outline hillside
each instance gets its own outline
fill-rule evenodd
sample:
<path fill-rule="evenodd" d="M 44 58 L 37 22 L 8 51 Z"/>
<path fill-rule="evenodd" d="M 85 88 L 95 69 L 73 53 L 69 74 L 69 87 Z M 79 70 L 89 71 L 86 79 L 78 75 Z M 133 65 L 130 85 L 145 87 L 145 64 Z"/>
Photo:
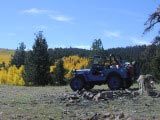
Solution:
<path fill-rule="evenodd" d="M 7 64 L 9 63 L 11 56 L 12 55 L 14 54 L 15 50 L 7 49 L 0 48 L 0 65 L 3 61 L 4 62 Z"/>
<path fill-rule="evenodd" d="M 54 62 L 58 59 L 65 57 L 76 55 L 80 56 L 81 57 L 88 57 L 86 58 L 90 57 L 91 53 L 91 51 L 89 50 L 74 48 L 54 48 L 56 49 L 49 48 L 49 54 L 51 59 L 54 65 Z M 138 55 L 146 49 L 146 46 L 132 46 L 134 47 L 118 48 L 114 48 L 105 50 L 106 55 L 109 56 L 109 54 L 115 54 L 119 55 L 124 59 L 131 60 L 135 60 L 140 56 Z M 11 56 L 12 55 L 14 54 L 15 50 L 0 48 L 0 63 L 4 62 L 3 61 L 7 64 L 9 63 Z"/>

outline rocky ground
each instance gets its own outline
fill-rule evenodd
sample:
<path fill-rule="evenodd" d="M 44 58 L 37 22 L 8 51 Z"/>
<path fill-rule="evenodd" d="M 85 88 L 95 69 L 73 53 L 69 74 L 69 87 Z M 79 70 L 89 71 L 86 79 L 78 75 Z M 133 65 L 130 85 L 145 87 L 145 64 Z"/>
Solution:
<path fill-rule="evenodd" d="M 149 96 L 145 95 L 139 95 L 137 88 L 137 86 L 133 86 L 130 90 L 125 90 L 111 91 L 107 89 L 106 85 L 97 87 L 90 91 L 86 91 L 74 92 L 68 86 L 60 87 L 24 87 L 12 86 L 0 85 L 0 120 L 160 120 L 160 88 L 157 84 L 156 89 L 150 92 Z"/>

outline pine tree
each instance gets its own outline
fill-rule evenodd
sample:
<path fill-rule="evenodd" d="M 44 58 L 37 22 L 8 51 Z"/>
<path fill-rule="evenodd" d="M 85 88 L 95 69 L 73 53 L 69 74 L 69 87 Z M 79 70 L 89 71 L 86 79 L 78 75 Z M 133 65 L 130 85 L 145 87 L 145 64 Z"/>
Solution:
<path fill-rule="evenodd" d="M 52 85 L 54 83 L 56 85 L 65 85 L 66 84 L 65 77 L 65 72 L 63 60 L 59 60 L 56 65 L 56 69 L 55 67 L 53 75 L 53 80 Z"/>
<path fill-rule="evenodd" d="M 34 85 L 38 86 L 39 85 L 47 85 L 50 79 L 50 66 L 48 50 L 48 46 L 46 40 L 43 36 L 42 31 L 41 32 L 40 30 L 36 36 L 35 42 L 33 46 L 33 51 L 30 52 L 26 59 L 25 64 L 24 79 L 26 82 L 30 82 Z"/>
<path fill-rule="evenodd" d="M 156 45 L 156 55 L 155 53 L 153 57 L 152 55 L 151 64 L 152 64 L 151 69 L 153 70 L 151 70 L 153 74 L 154 74 L 157 79 L 160 79 L 160 74 L 159 70 L 160 72 L 160 66 L 159 68 L 160 64 L 160 52 L 159 54 L 160 50 L 160 30 L 158 30 L 158 34 L 154 39 L 152 43 L 155 47 Z M 154 26 L 160 23 L 160 7 L 159 5 L 155 12 L 152 13 L 147 20 L 145 24 L 147 26 L 144 31 L 144 35 L 146 32 L 150 32 L 150 29 L 151 31 L 154 27 Z"/>
<path fill-rule="evenodd" d="M 106 56 L 105 55 L 105 53 L 101 39 L 95 39 L 93 43 L 92 44 L 91 51 L 92 49 L 91 56 L 96 55 Z"/>
<path fill-rule="evenodd" d="M 10 65 L 16 65 L 17 69 L 18 68 L 22 65 L 24 65 L 25 57 L 25 49 L 26 47 L 24 43 L 22 42 L 18 45 L 20 46 L 16 49 L 15 53 L 12 57 L 10 63 Z"/>
<path fill-rule="evenodd" d="M 152 59 L 151 66 L 153 75 L 158 79 L 156 80 L 160 80 L 160 46 L 157 46 L 156 56 Z M 160 81 L 158 81 L 159 82 L 160 84 Z"/>
<path fill-rule="evenodd" d="M 28 51 L 26 54 L 25 61 L 25 65 L 23 74 L 23 78 L 25 83 L 25 85 L 29 86 L 27 85 L 33 84 L 33 82 L 35 79 L 35 75 L 34 74 L 36 70 L 35 69 L 35 65 L 33 63 L 33 52 L 32 51 Z"/>

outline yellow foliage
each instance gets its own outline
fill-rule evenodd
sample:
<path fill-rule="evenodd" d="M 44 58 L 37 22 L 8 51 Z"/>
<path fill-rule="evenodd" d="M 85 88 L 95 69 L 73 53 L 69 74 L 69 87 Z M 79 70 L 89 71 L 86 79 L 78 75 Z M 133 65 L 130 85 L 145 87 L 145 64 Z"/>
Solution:
<path fill-rule="evenodd" d="M 22 66 L 18 69 L 15 65 L 10 67 L 9 66 L 8 70 L 5 70 L 3 67 L 0 71 L 0 84 L 4 84 L 15 85 L 24 85 L 24 81 L 22 77 L 22 74 L 24 70 L 24 66 Z"/>
<path fill-rule="evenodd" d="M 17 85 L 24 85 L 24 81 L 22 75 L 22 74 L 24 70 L 24 66 L 22 66 L 18 69 L 16 66 L 12 66 L 7 69 L 9 70 L 7 70 L 3 68 L 0 69 L 0 84 L 4 84 Z M 62 59 L 64 63 L 64 67 L 67 71 L 65 77 L 66 79 L 70 79 L 71 77 L 72 70 L 77 69 L 82 69 L 87 67 L 89 62 L 89 59 L 75 55 L 76 56 L 63 57 Z M 0 51 L 0 64 L 3 61 L 8 64 L 10 60 L 10 55 L 5 56 L 4 54 L 2 55 Z M 52 66 L 50 66 L 50 72 L 54 72 L 55 66 L 57 62 L 54 62 L 56 63 Z"/>
<path fill-rule="evenodd" d="M 82 69 L 87 67 L 89 63 L 89 59 L 82 57 L 80 57 L 76 55 L 73 56 L 65 57 L 62 58 L 62 59 L 64 63 L 64 67 L 67 71 L 66 75 L 65 76 L 66 79 L 70 79 L 71 78 L 71 74 L 72 70 L 77 69 Z M 56 64 L 56 63 L 55 61 L 55 65 L 51 66 L 50 71 L 53 72 Z"/>
<path fill-rule="evenodd" d="M 4 84 L 17 85 L 24 85 L 24 81 L 22 77 L 22 74 L 24 70 L 24 66 L 22 66 L 18 69 L 16 66 L 12 66 L 7 69 L 9 70 L 7 70 L 3 68 L 0 69 L 0 84 Z M 11 60 L 11 55 L 14 55 L 15 51 L 14 50 L 4 49 L 0 49 L 0 64 L 3 62 L 7 63 L 5 64 L 8 65 L 10 60 Z"/>
<path fill-rule="evenodd" d="M 52 65 L 54 66 L 50 66 L 50 72 L 53 72 L 56 66 Z"/>
<path fill-rule="evenodd" d="M 0 71 L 0 84 L 6 84 L 7 82 L 7 78 L 6 80 L 7 76 L 7 71 L 3 68 L 1 68 Z"/>

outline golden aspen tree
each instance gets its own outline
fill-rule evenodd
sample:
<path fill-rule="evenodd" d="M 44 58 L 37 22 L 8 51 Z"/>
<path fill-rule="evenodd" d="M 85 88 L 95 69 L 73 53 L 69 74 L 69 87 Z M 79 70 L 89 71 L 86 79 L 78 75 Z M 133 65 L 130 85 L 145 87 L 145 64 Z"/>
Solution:
<path fill-rule="evenodd" d="M 12 67 L 11 65 L 8 69 L 6 80 L 7 78 L 7 80 L 5 84 L 14 85 L 24 85 L 24 81 L 22 75 L 24 70 L 24 66 L 23 65 L 18 69 L 14 64 Z"/>
<path fill-rule="evenodd" d="M 16 77 L 15 76 L 17 69 L 15 65 L 12 65 L 14 66 L 10 66 L 8 69 L 7 78 L 7 84 L 12 85 L 14 85 Z"/>
<path fill-rule="evenodd" d="M 7 71 L 7 75 L 6 84 L 12 84 L 12 82 L 11 82 L 13 78 L 13 73 L 11 72 L 12 70 L 12 66 L 10 66 Z"/>
<path fill-rule="evenodd" d="M 77 69 L 86 68 L 88 66 L 89 60 L 86 58 L 80 57 L 77 55 L 73 55 L 75 56 L 63 57 L 62 59 L 64 62 L 64 68 L 68 70 L 68 71 L 65 76 L 67 79 L 70 79 L 72 70 Z"/>
<path fill-rule="evenodd" d="M 3 68 L 1 68 L 0 73 L 0 84 L 6 84 L 7 82 L 7 71 Z"/>
<path fill-rule="evenodd" d="M 25 84 L 24 82 L 23 75 L 24 69 L 24 65 L 20 65 L 22 66 L 18 69 L 18 80 L 17 85 L 20 85 L 21 86 Z"/>
<path fill-rule="evenodd" d="M 84 57 L 80 57 L 77 55 L 73 55 L 75 56 L 63 57 L 62 59 L 64 63 L 64 67 L 67 71 L 65 75 L 66 80 L 67 79 L 70 79 L 71 77 L 72 70 L 77 69 L 83 69 L 87 67 L 89 63 L 89 59 Z M 54 72 L 54 70 L 56 66 L 54 66 L 58 63 L 56 61 L 54 65 L 50 67 L 50 72 Z"/>

